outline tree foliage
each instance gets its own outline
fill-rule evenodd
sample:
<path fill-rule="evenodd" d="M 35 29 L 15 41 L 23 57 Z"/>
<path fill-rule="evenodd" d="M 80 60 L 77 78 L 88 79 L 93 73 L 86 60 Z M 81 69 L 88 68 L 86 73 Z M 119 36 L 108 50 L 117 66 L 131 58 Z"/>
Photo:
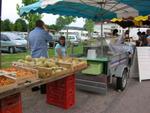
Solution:
<path fill-rule="evenodd" d="M 20 31 L 24 32 L 27 31 L 27 25 L 25 21 L 21 19 L 18 19 L 15 21 L 14 28 L 15 31 Z"/>
<path fill-rule="evenodd" d="M 35 26 L 35 22 L 43 17 L 39 14 L 32 14 L 30 13 L 26 15 L 21 17 L 21 18 L 26 20 L 28 23 L 28 29 L 29 31 L 33 29 Z M 37 2 L 37 0 L 22 0 L 22 4 L 24 5 L 20 6 L 17 4 L 17 9 L 19 15 L 19 9 L 23 6 L 31 4 L 35 2 Z"/>
<path fill-rule="evenodd" d="M 12 31 L 13 29 L 13 25 L 12 21 L 11 23 L 9 19 L 5 19 L 3 22 L 1 19 L 1 30 L 4 31 Z"/>
<path fill-rule="evenodd" d="M 70 23 L 75 22 L 75 17 L 69 16 L 59 16 L 56 21 L 56 25 L 57 31 L 59 31 L 65 27 L 67 25 L 72 24 Z"/>
<path fill-rule="evenodd" d="M 18 19 L 14 22 L 16 23 L 12 23 L 9 19 L 4 19 L 6 20 L 1 20 L 1 31 L 19 31 L 26 32 L 27 30 L 27 25 L 25 21 L 21 19 Z"/>
<path fill-rule="evenodd" d="M 86 21 L 84 27 L 88 32 L 89 36 L 90 34 L 90 33 L 94 31 L 94 22 L 91 20 L 86 19 Z"/>
<path fill-rule="evenodd" d="M 48 29 L 51 29 L 49 30 L 54 32 L 55 30 L 55 32 L 58 31 L 59 31 L 58 28 L 58 26 L 54 24 L 53 24 L 49 26 L 48 25 Z"/>

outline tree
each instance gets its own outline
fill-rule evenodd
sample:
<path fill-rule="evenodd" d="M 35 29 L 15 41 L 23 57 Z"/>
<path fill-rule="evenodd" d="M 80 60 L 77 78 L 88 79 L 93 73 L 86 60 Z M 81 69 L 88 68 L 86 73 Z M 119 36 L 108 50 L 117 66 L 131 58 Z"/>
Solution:
<path fill-rule="evenodd" d="M 50 31 L 53 32 L 51 31 L 55 32 L 59 31 L 58 28 L 58 26 L 54 24 L 53 24 L 49 26 L 48 25 L 48 29 L 52 30 Z"/>
<path fill-rule="evenodd" d="M 35 26 L 35 22 L 43 17 L 41 15 L 36 13 L 37 14 L 32 14 L 30 13 L 26 15 L 21 17 L 21 18 L 26 20 L 28 23 L 28 29 L 29 31 L 33 29 Z M 24 5 L 20 6 L 17 4 L 17 9 L 19 15 L 19 9 L 23 6 L 28 5 L 32 3 L 37 2 L 37 0 L 22 0 L 22 4 Z"/>
<path fill-rule="evenodd" d="M 86 21 L 84 27 L 88 32 L 89 38 L 91 36 L 91 32 L 95 31 L 94 30 L 94 22 L 91 20 L 86 19 Z"/>
<path fill-rule="evenodd" d="M 14 28 L 15 31 L 19 31 L 26 32 L 27 30 L 27 25 L 25 21 L 21 19 L 18 19 L 15 21 Z"/>
<path fill-rule="evenodd" d="M 59 16 L 56 21 L 56 27 L 57 25 L 56 29 L 57 27 L 57 31 L 59 31 L 67 25 L 72 24 L 70 23 L 75 22 L 75 17 L 69 16 Z"/>
<path fill-rule="evenodd" d="M 12 27 L 11 26 L 13 25 L 12 21 L 11 23 L 9 19 L 5 19 L 7 20 L 1 21 L 1 30 L 4 31 L 12 31 Z"/>

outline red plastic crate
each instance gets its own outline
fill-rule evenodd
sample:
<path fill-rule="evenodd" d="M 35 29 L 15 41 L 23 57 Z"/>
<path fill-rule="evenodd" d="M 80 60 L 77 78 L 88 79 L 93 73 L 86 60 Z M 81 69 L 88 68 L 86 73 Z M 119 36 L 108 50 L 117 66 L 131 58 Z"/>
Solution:
<path fill-rule="evenodd" d="M 74 105 L 75 103 L 75 95 L 69 95 L 68 97 L 64 98 L 65 97 L 61 98 L 60 96 L 58 97 L 48 97 L 47 99 L 47 103 L 53 105 L 64 108 L 64 109 L 68 109 Z"/>
<path fill-rule="evenodd" d="M 47 86 L 47 93 L 51 95 L 54 95 L 52 94 L 57 95 L 55 94 L 62 95 L 67 95 L 71 94 L 75 92 L 75 83 L 73 83 L 63 88 L 58 86 L 57 87 Z"/>
<path fill-rule="evenodd" d="M 70 76 L 69 76 L 60 80 L 54 81 L 56 82 L 48 83 L 47 86 L 47 103 L 50 104 L 58 106 L 63 108 L 66 109 L 70 108 L 71 106 L 75 104 L 75 77 L 76 76 L 72 75 Z"/>
<path fill-rule="evenodd" d="M 4 98 L 2 99 L 0 99 L 0 113 L 22 113 L 22 109 L 21 98 L 21 94 L 19 93 L 15 94 Z"/>
<path fill-rule="evenodd" d="M 53 82 L 47 83 L 48 86 L 53 87 L 61 87 L 62 88 L 71 86 L 69 85 L 71 84 L 75 84 L 75 77 L 76 76 L 72 75 L 67 77 Z"/>

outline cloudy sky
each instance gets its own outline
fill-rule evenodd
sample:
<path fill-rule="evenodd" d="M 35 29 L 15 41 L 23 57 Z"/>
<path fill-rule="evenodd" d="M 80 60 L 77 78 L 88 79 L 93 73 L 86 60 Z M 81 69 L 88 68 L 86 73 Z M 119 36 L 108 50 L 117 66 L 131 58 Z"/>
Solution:
<path fill-rule="evenodd" d="M 18 16 L 16 9 L 16 4 L 21 4 L 21 1 L 23 0 L 2 0 L 2 20 L 6 19 L 10 19 L 10 21 L 15 22 L 15 20 L 19 18 L 19 14 Z M 56 17 L 57 19 L 58 15 L 55 16 L 51 14 L 44 14 L 44 16 L 42 20 L 47 24 L 52 25 L 50 24 L 55 24 L 56 20 Z M 76 22 L 71 24 L 70 26 L 72 26 L 83 27 L 84 23 L 85 20 L 81 18 L 78 18 Z"/>

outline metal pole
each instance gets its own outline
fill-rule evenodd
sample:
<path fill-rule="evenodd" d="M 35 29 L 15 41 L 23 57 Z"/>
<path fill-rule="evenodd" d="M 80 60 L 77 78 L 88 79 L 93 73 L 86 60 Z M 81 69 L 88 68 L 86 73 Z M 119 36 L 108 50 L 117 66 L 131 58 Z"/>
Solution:
<path fill-rule="evenodd" d="M 101 16 L 101 38 L 100 36 L 101 40 L 100 38 L 101 44 L 101 56 L 103 56 L 103 39 L 104 41 L 103 36 L 103 21 L 102 23 L 103 20 Z M 100 4 L 101 9 L 102 7 L 102 5 L 104 4 Z"/>
<path fill-rule="evenodd" d="M 0 20 L 1 22 L 1 13 L 2 9 L 1 11 L 2 7 L 2 0 L 0 0 Z M 0 50 L 0 69 L 2 66 L 1 62 L 2 63 L 1 57 L 2 53 L 1 55 L 1 48 Z M 1 47 L 1 35 L 0 37 L 0 49 Z M 1 26 L 0 28 L 0 33 L 1 31 Z M 1 24 L 2 23 L 0 23 L 0 24 Z"/>

